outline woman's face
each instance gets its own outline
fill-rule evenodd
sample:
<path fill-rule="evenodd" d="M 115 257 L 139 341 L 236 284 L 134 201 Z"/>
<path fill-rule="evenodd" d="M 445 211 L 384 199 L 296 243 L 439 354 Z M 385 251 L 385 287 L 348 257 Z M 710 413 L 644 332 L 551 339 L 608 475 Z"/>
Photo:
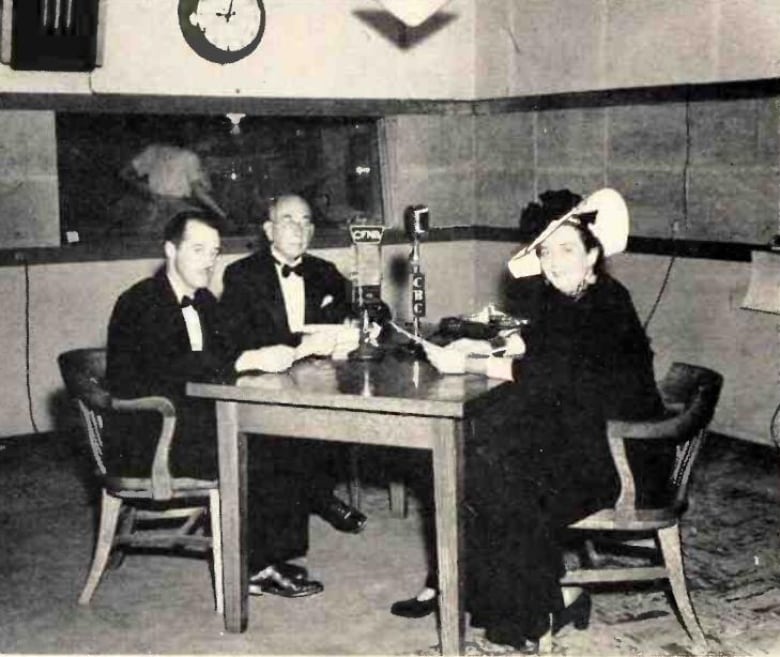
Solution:
<path fill-rule="evenodd" d="M 598 249 L 586 250 L 579 232 L 572 226 L 564 224 L 556 230 L 539 245 L 537 253 L 541 263 L 542 271 L 551 284 L 564 294 L 571 295 L 578 293 L 585 279 L 591 276 L 598 256 Z"/>

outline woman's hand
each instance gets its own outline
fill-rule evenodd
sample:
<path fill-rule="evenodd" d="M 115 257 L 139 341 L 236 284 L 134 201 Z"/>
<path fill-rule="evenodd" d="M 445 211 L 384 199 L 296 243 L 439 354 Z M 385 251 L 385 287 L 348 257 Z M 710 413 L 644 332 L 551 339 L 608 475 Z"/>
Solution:
<path fill-rule="evenodd" d="M 430 363 L 442 374 L 464 374 L 466 371 L 466 353 L 456 348 L 448 347 L 440 347 L 427 342 L 423 344 L 426 355 Z"/>
<path fill-rule="evenodd" d="M 518 358 L 524 355 L 526 351 L 526 345 L 519 331 L 515 330 L 502 336 L 505 340 L 505 346 L 504 357 Z"/>

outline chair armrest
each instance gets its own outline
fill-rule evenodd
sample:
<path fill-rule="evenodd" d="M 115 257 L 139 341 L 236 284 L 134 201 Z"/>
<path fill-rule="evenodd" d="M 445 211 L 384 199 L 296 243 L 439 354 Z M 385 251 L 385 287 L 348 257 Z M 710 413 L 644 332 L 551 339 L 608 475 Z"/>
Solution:
<path fill-rule="evenodd" d="M 617 520 L 627 520 L 636 510 L 636 487 L 634 475 L 628 460 L 626 449 L 626 440 L 644 440 L 679 439 L 691 422 L 686 413 L 669 418 L 652 421 L 631 421 L 609 420 L 607 424 L 607 435 L 610 452 L 620 480 L 620 492 L 614 508 Z"/>
<path fill-rule="evenodd" d="M 608 434 L 628 439 L 647 440 L 670 439 L 680 438 L 695 428 L 699 418 L 697 413 L 683 412 L 666 418 L 644 421 L 630 421 L 612 420 L 608 421 Z"/>
<path fill-rule="evenodd" d="M 172 480 L 169 467 L 169 455 L 176 424 L 176 412 L 173 403 L 165 397 L 152 396 L 132 399 L 113 399 L 111 405 L 113 410 L 119 412 L 131 412 L 146 411 L 159 412 L 163 418 L 162 425 L 156 448 L 152 465 L 151 480 L 153 499 L 158 500 L 170 499 L 173 493 Z"/>

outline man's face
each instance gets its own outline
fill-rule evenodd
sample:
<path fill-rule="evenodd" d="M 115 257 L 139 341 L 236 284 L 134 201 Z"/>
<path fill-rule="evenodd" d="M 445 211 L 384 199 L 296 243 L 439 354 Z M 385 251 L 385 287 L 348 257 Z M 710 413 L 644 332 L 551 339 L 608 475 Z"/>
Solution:
<path fill-rule="evenodd" d="M 271 219 L 265 222 L 263 226 L 266 236 L 277 252 L 289 263 L 293 262 L 306 252 L 314 232 L 314 228 L 311 222 L 311 211 L 308 204 L 302 198 L 295 196 L 287 196 L 278 200 L 275 207 L 272 211 Z"/>
<path fill-rule="evenodd" d="M 208 287 L 213 274 L 215 262 L 220 250 L 220 237 L 218 231 L 210 226 L 195 219 L 190 219 L 186 224 L 182 239 L 178 246 L 171 242 L 165 242 L 165 250 L 168 273 L 176 277 L 187 289 L 190 294 L 198 289 Z"/>

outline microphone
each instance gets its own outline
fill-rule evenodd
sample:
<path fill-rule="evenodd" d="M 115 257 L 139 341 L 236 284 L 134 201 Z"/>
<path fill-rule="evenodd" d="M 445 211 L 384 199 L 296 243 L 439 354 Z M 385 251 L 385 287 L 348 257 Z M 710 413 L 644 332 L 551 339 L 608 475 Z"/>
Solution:
<path fill-rule="evenodd" d="M 420 237 L 429 231 L 429 207 L 422 205 L 414 205 L 406 208 L 404 215 L 404 220 L 406 233 L 412 240 Z"/>
<path fill-rule="evenodd" d="M 406 208 L 404 215 L 404 223 L 406 232 L 413 244 L 412 251 L 410 255 L 411 277 L 410 281 L 411 291 L 411 305 L 413 320 L 413 332 L 416 337 L 420 337 L 420 318 L 425 316 L 426 312 L 425 283 L 425 275 L 421 272 L 419 240 L 429 231 L 429 207 L 422 205 L 414 205 Z"/>
<path fill-rule="evenodd" d="M 382 272 L 381 249 L 381 242 L 385 227 L 380 225 L 352 224 L 349 228 L 354 247 L 353 302 L 357 309 L 379 305 L 381 301 L 380 295 Z"/>
<path fill-rule="evenodd" d="M 381 281 L 382 275 L 381 242 L 385 227 L 380 225 L 359 223 L 349 225 L 350 235 L 354 245 L 353 305 L 360 315 L 361 326 L 359 347 L 349 354 L 349 358 L 355 360 L 378 360 L 383 356 L 383 352 L 370 343 L 370 319 L 381 307 Z"/>

